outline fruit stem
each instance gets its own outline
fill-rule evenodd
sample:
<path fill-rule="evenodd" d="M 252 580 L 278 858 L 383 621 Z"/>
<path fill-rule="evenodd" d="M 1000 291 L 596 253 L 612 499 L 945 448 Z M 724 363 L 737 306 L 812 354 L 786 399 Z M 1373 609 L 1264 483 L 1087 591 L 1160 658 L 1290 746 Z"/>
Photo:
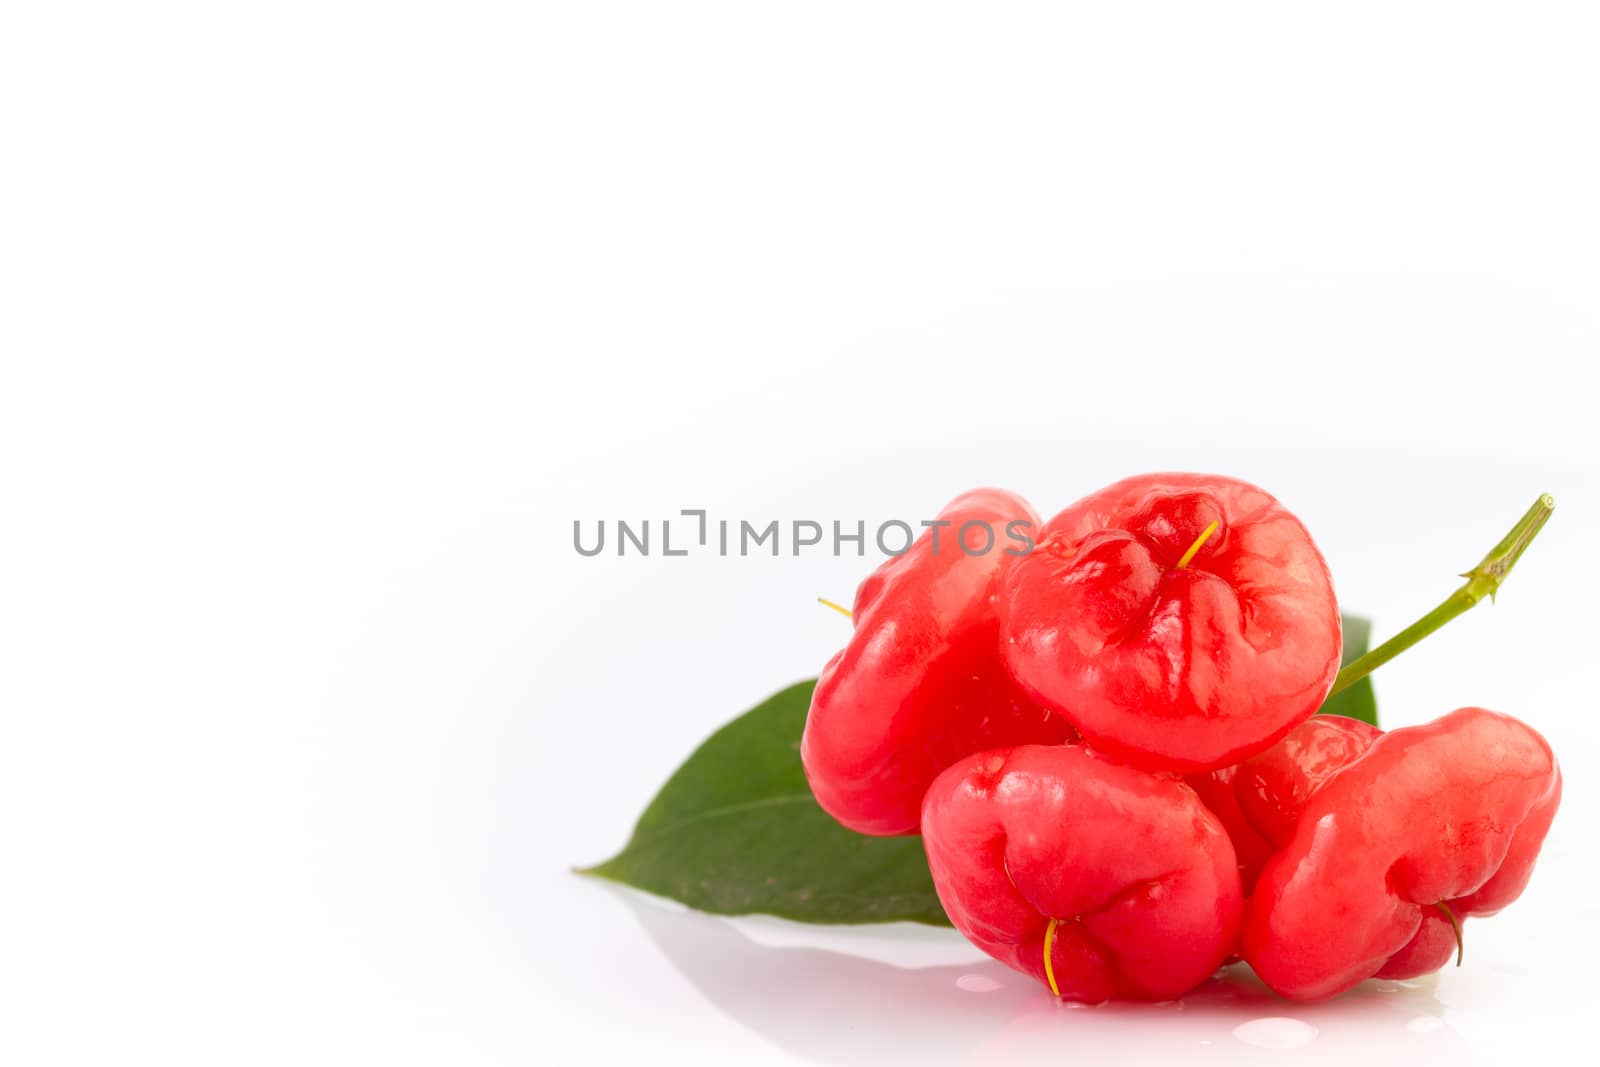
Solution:
<path fill-rule="evenodd" d="M 848 609 L 837 603 L 822 597 L 817 598 L 819 603 L 836 611 L 848 618 L 852 618 L 852 612 Z"/>
<path fill-rule="evenodd" d="M 1522 554 L 1551 516 L 1555 503 L 1552 496 L 1544 493 L 1477 566 L 1462 575 L 1467 581 L 1438 606 L 1389 640 L 1351 662 L 1338 672 L 1329 695 L 1337 694 L 1416 644 L 1451 620 L 1470 609 L 1486 596 L 1492 601 L 1498 589 Z"/>
<path fill-rule="evenodd" d="M 1435 907 L 1441 911 L 1451 925 L 1458 948 L 1456 966 L 1461 967 L 1464 954 L 1464 942 L 1462 925 L 1459 919 L 1447 903 L 1441 901 L 1435 903 Z"/>

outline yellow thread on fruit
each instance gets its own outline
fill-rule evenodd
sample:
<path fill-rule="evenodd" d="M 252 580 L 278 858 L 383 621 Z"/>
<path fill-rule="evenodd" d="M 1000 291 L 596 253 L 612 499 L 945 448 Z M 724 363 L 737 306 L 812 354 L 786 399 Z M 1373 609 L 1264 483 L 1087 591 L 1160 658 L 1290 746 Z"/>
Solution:
<path fill-rule="evenodd" d="M 852 612 L 848 609 L 839 604 L 825 598 L 819 597 L 817 599 L 819 603 L 836 611 L 848 618 L 852 618 Z"/>
<path fill-rule="evenodd" d="M 1205 529 L 1177 562 L 1176 569 L 1184 569 L 1193 559 L 1204 544 L 1218 529 L 1220 520 L 1214 520 Z"/>
<path fill-rule="evenodd" d="M 1045 972 L 1049 987 L 1053 995 L 1060 997 L 1060 991 L 1054 974 L 1052 960 L 1052 950 L 1056 927 L 1059 920 L 1051 917 L 1047 926 L 1043 946 L 1043 958 Z"/>

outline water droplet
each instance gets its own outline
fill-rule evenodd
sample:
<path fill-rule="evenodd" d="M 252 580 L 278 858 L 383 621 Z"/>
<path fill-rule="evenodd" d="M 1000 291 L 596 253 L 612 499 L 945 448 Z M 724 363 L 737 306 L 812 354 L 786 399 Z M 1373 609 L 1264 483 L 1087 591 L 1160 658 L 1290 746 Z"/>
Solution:
<path fill-rule="evenodd" d="M 959 977 L 956 981 L 956 986 L 963 991 L 975 993 L 989 993 L 1003 988 L 1003 984 L 989 976 L 981 974 L 966 974 Z"/>
<path fill-rule="evenodd" d="M 1252 1046 L 1268 1049 L 1290 1049 L 1305 1046 L 1316 1038 L 1318 1031 L 1314 1025 L 1290 1017 L 1263 1017 L 1242 1024 L 1234 1028 L 1232 1032 L 1237 1039 Z"/>
<path fill-rule="evenodd" d="M 1436 1032 L 1444 1028 L 1445 1024 L 1443 1019 L 1435 1015 L 1421 1015 L 1409 1021 L 1405 1026 L 1408 1031 L 1418 1034 L 1428 1034 Z"/>
<path fill-rule="evenodd" d="M 1399 980 L 1373 980 L 1370 986 L 1379 993 L 1396 993 L 1420 988 L 1419 983 Z"/>

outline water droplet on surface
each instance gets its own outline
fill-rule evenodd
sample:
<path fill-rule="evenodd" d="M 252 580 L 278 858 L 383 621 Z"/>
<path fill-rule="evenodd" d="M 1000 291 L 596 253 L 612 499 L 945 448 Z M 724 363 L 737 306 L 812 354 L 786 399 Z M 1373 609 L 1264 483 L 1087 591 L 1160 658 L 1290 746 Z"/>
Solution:
<path fill-rule="evenodd" d="M 956 979 L 956 986 L 965 992 L 980 993 L 988 993 L 1003 988 L 1002 983 L 986 975 L 980 974 L 965 974 Z"/>
<path fill-rule="evenodd" d="M 1445 1021 L 1437 1015 L 1421 1015 L 1409 1021 L 1405 1026 L 1408 1031 L 1418 1034 L 1427 1034 L 1437 1032 L 1445 1027 Z"/>
<path fill-rule="evenodd" d="M 1419 983 L 1399 980 L 1375 980 L 1371 982 L 1371 987 L 1379 993 L 1397 993 L 1420 988 Z"/>
<path fill-rule="evenodd" d="M 1242 1024 L 1234 1028 L 1232 1032 L 1237 1039 L 1251 1046 L 1268 1049 L 1289 1049 L 1303 1047 L 1315 1039 L 1319 1030 L 1313 1025 L 1290 1017 L 1263 1017 Z"/>

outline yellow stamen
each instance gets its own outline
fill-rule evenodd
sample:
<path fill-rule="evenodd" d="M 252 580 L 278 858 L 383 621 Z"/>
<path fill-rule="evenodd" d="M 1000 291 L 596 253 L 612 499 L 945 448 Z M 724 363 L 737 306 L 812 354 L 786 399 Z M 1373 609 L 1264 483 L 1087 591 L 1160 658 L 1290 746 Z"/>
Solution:
<path fill-rule="evenodd" d="M 1220 520 L 1214 520 L 1205 529 L 1177 562 L 1176 569 L 1185 569 L 1204 544 L 1218 529 Z"/>
<path fill-rule="evenodd" d="M 839 604 L 825 598 L 819 597 L 817 599 L 819 603 L 836 611 L 848 618 L 852 618 L 852 612 L 848 609 Z"/>
<path fill-rule="evenodd" d="M 1051 991 L 1054 996 L 1061 997 L 1060 991 L 1054 974 L 1052 960 L 1052 948 L 1056 929 L 1059 919 L 1051 918 L 1048 923 L 1043 944 L 1043 954 L 1045 973 Z"/>

